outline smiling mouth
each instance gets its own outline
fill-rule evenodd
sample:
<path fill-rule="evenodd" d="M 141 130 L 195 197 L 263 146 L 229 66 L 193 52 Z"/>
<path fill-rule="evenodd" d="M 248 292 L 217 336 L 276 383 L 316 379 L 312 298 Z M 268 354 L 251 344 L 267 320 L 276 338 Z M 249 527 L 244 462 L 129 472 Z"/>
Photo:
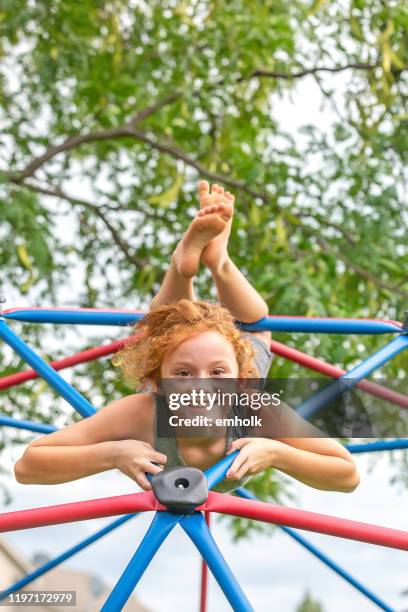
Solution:
<path fill-rule="evenodd" d="M 191 412 L 201 412 L 204 410 L 209 412 L 210 406 L 209 402 L 208 404 L 202 404 L 198 406 L 197 405 L 185 407 Z M 215 411 L 220 409 L 225 408 L 219 404 L 215 404 L 211 406 L 211 410 Z"/>

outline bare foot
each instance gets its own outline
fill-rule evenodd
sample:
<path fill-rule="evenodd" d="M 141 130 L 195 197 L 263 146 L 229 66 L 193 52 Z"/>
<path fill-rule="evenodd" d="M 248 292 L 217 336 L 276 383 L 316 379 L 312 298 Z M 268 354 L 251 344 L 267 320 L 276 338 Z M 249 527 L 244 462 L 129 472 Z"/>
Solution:
<path fill-rule="evenodd" d="M 217 203 L 224 205 L 224 219 L 227 215 L 226 224 L 222 232 L 212 239 L 204 249 L 201 256 L 202 261 L 210 270 L 214 270 L 222 266 L 223 262 L 228 258 L 227 246 L 231 229 L 235 198 L 229 191 L 225 191 L 221 186 L 213 183 L 210 194 L 209 182 L 203 180 L 198 182 L 198 192 L 201 210 L 204 210 Z"/>
<path fill-rule="evenodd" d="M 214 238 L 223 232 L 227 224 L 229 216 L 226 205 L 215 205 L 200 210 L 175 250 L 172 259 L 178 273 L 182 276 L 187 277 L 191 277 L 197 274 L 203 250 Z"/>

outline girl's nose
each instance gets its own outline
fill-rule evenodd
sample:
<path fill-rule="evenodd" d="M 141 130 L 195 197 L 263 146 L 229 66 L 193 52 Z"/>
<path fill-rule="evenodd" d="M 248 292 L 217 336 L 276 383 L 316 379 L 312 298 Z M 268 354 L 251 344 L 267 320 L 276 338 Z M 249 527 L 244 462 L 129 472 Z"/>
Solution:
<path fill-rule="evenodd" d="M 200 378 L 199 387 L 205 392 L 214 393 L 219 387 L 220 380 L 215 378 L 211 378 L 206 371 Z"/>

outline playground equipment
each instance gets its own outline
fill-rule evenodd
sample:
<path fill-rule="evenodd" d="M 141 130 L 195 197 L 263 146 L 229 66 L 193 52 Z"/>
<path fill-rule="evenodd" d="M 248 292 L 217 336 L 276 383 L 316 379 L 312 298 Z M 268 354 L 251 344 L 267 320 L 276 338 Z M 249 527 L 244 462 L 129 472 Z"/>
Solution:
<path fill-rule="evenodd" d="M 260 501 L 244 489 L 237 489 L 238 496 L 217 493 L 210 490 L 224 478 L 238 451 L 227 456 L 203 473 L 193 468 L 165 470 L 152 479 L 153 491 L 104 498 L 0 514 L 0 532 L 10 531 L 108 516 L 125 515 L 23 578 L 0 593 L 0 601 L 15 592 L 141 512 L 156 511 L 153 520 L 137 550 L 102 608 L 104 612 L 118 611 L 122 609 L 159 547 L 177 524 L 186 532 L 203 557 L 200 611 L 204 612 L 206 607 L 206 563 L 235 611 L 250 612 L 253 608 L 224 559 L 209 530 L 210 511 L 259 520 L 279 525 L 284 531 L 383 610 L 392 611 L 391 607 L 292 528 L 301 529 L 408 551 L 408 532 L 285 507 Z M 144 313 L 127 310 L 69 309 L 59 308 L 14 308 L 0 314 L 0 337 L 34 369 L 0 379 L 0 390 L 40 376 L 84 417 L 92 415 L 96 409 L 56 372 L 61 369 L 113 353 L 125 342 L 135 342 L 139 338 L 131 336 L 122 341 L 84 351 L 71 357 L 48 364 L 31 349 L 7 324 L 7 320 L 47 323 L 107 325 L 127 325 L 141 318 Z M 378 351 L 347 372 L 274 341 L 271 346 L 272 351 L 314 370 L 344 381 L 343 390 L 356 385 L 373 395 L 389 400 L 404 408 L 408 408 L 408 397 L 362 379 L 408 347 L 408 317 L 403 324 L 395 321 L 269 316 L 253 324 L 239 324 L 246 331 L 260 330 L 325 333 L 360 334 L 395 334 L 394 338 Z M 329 386 L 304 402 L 297 410 L 305 419 L 321 411 L 341 390 L 339 384 Z M 408 447 L 408 439 L 398 439 L 346 446 L 353 453 L 381 451 Z M 53 426 L 0 416 L 0 425 L 20 428 L 42 433 L 49 433 L 57 429 Z"/>

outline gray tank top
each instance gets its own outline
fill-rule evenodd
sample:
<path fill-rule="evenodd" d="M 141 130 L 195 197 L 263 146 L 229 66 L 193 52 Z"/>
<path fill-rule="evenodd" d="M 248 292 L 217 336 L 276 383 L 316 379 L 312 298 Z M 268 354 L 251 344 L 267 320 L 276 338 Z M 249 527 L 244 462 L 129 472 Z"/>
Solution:
<path fill-rule="evenodd" d="M 167 456 L 167 460 L 166 467 L 187 466 L 179 453 L 175 436 L 168 438 L 162 437 L 157 435 L 157 414 L 160 407 L 161 398 L 157 393 L 152 393 L 155 403 L 154 426 L 154 448 Z M 267 378 L 273 357 L 271 352 L 263 341 L 249 332 L 242 332 L 242 336 L 249 339 L 253 345 L 255 353 L 254 361 L 259 372 L 260 378 Z M 230 492 L 244 485 L 250 480 L 251 476 L 247 476 L 239 480 L 229 480 L 225 479 L 212 489 L 216 491 L 225 493 Z M 226 454 L 232 442 L 236 439 L 246 437 L 246 432 L 244 428 L 234 426 L 227 429 L 225 449 Z"/>

